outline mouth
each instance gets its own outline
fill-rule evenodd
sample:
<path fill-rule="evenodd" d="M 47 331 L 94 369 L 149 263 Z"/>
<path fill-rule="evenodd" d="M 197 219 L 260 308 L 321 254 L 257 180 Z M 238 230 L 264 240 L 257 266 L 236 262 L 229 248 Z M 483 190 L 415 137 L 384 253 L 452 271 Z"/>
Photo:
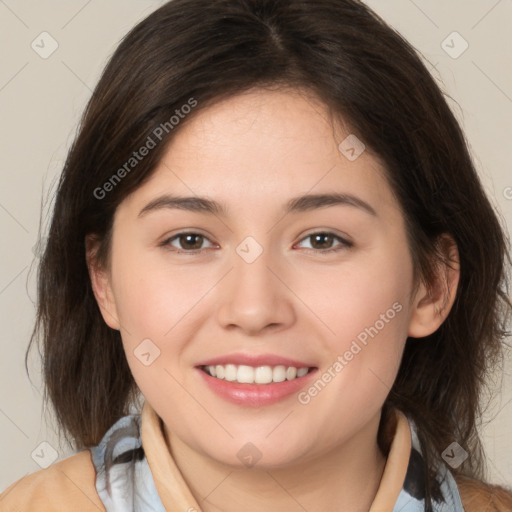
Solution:
<path fill-rule="evenodd" d="M 249 384 L 264 385 L 274 383 L 278 383 L 300 379 L 308 374 L 315 369 L 315 367 L 275 365 L 275 366 L 266 365 L 260 366 L 256 366 L 229 364 L 219 364 L 215 365 L 201 365 L 199 368 L 208 375 L 216 379 L 241 384 Z"/>
<path fill-rule="evenodd" d="M 271 405 L 285 400 L 300 392 L 300 390 L 309 384 L 319 369 L 307 362 L 270 354 L 253 355 L 238 353 L 227 355 L 204 361 L 195 367 L 207 388 L 222 399 L 240 406 L 251 407 L 259 407 Z"/>

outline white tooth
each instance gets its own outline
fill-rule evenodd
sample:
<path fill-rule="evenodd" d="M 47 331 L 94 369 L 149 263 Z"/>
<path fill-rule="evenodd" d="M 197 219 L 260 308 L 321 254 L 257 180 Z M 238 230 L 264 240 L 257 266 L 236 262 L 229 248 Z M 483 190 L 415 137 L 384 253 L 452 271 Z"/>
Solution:
<path fill-rule="evenodd" d="M 238 366 L 237 375 L 237 381 L 240 383 L 253 383 L 254 381 L 254 368 L 250 366 L 243 365 L 239 365 L 241 366 Z"/>
<path fill-rule="evenodd" d="M 286 380 L 286 370 L 285 366 L 280 365 L 275 367 L 274 366 L 272 380 L 275 382 L 282 382 Z"/>
<path fill-rule="evenodd" d="M 275 367 L 267 366 L 262 366 L 255 368 L 250 366 L 244 365 L 237 366 L 233 364 L 208 366 L 207 367 L 208 372 L 213 376 L 220 379 L 224 379 L 231 382 L 236 381 L 240 383 L 246 383 L 267 384 L 273 382 L 279 383 L 287 380 L 291 380 L 305 376 L 309 372 L 309 368 L 305 367 L 297 369 L 296 367 L 287 367 L 280 365 Z"/>
<path fill-rule="evenodd" d="M 225 367 L 225 380 L 230 381 L 235 381 L 237 378 L 237 368 L 235 365 L 231 364 L 227 364 Z"/>
<path fill-rule="evenodd" d="M 286 379 L 288 380 L 292 380 L 296 378 L 297 374 L 297 368 L 293 367 L 288 367 L 286 371 Z"/>
<path fill-rule="evenodd" d="M 255 369 L 254 376 L 254 382 L 257 384 L 266 384 L 272 382 L 273 378 L 273 372 L 271 366 L 260 366 Z"/>
<path fill-rule="evenodd" d="M 220 379 L 224 379 L 225 370 L 223 365 L 218 365 L 215 367 L 216 377 Z"/>
<path fill-rule="evenodd" d="M 301 377 L 305 376 L 308 372 L 308 368 L 299 368 L 297 371 L 297 377 Z"/>

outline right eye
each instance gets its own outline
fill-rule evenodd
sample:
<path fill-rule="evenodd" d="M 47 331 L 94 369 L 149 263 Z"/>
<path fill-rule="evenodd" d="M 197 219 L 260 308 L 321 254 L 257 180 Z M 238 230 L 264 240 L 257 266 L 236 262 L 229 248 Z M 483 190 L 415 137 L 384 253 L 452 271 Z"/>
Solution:
<path fill-rule="evenodd" d="M 205 240 L 206 241 L 210 241 L 207 237 L 199 233 L 191 232 L 181 232 L 163 241 L 160 245 L 165 248 L 174 252 L 181 253 L 196 253 L 201 252 L 205 249 L 201 248 Z M 180 246 L 178 247 L 172 243 L 176 243 Z"/>

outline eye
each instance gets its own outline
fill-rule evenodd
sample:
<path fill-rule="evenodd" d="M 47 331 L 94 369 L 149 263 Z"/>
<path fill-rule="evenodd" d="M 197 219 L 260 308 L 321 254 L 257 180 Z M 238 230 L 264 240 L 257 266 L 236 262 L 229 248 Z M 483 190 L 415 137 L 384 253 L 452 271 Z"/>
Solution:
<path fill-rule="evenodd" d="M 180 253 L 194 253 L 201 252 L 203 249 L 202 245 L 206 241 L 211 243 L 207 237 L 199 233 L 189 232 L 183 232 L 177 234 L 170 238 L 163 241 L 161 245 L 164 246 L 170 250 Z M 177 246 L 172 244 L 175 242 L 179 245 Z"/>
<path fill-rule="evenodd" d="M 170 250 L 179 253 L 197 253 L 204 250 L 203 244 L 206 240 L 212 248 L 214 246 L 207 237 L 199 233 L 191 232 L 181 232 L 163 241 L 161 245 Z M 315 252 L 326 253 L 338 251 L 352 247 L 352 243 L 331 232 L 320 231 L 308 235 L 301 240 L 299 244 L 306 240 L 311 239 L 311 247 L 306 249 Z M 338 245 L 333 246 L 334 241 L 338 241 Z"/>
<path fill-rule="evenodd" d="M 337 251 L 352 247 L 354 244 L 331 232 L 325 232 L 321 231 L 319 232 L 312 233 L 303 238 L 300 243 L 305 240 L 311 239 L 311 248 L 306 248 L 316 252 L 325 253 Z M 337 246 L 331 247 L 334 241 L 340 242 Z"/>

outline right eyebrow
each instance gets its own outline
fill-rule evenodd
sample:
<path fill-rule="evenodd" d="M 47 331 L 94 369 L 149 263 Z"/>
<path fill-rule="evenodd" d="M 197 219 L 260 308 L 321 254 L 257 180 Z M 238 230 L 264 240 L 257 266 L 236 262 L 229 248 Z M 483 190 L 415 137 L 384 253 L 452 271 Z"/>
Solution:
<path fill-rule="evenodd" d="M 138 217 L 142 217 L 153 211 L 157 211 L 163 209 L 180 209 L 195 212 L 203 212 L 220 215 L 225 215 L 227 210 L 222 204 L 204 197 L 187 197 L 165 194 L 151 201 L 139 212 Z"/>

